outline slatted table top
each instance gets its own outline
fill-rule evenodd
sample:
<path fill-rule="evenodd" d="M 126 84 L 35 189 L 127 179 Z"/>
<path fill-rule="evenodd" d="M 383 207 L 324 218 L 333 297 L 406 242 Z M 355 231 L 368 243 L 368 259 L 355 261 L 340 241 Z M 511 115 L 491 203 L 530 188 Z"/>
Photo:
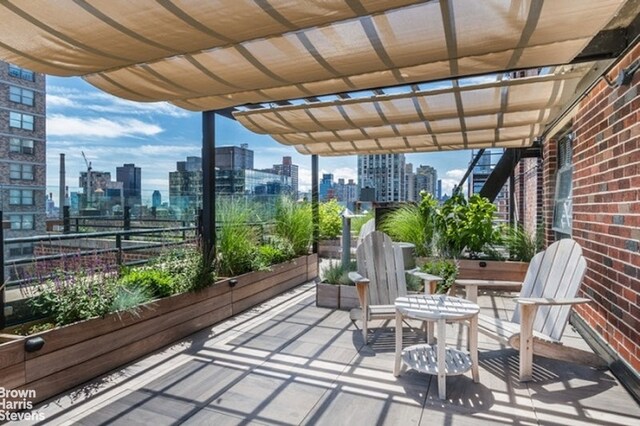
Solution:
<path fill-rule="evenodd" d="M 410 296 L 400 297 L 395 300 L 395 307 L 405 317 L 421 320 L 427 320 L 436 321 L 441 319 L 450 320 L 461 320 L 470 318 L 478 314 L 480 310 L 479 305 L 464 299 L 443 295 L 412 295 Z"/>

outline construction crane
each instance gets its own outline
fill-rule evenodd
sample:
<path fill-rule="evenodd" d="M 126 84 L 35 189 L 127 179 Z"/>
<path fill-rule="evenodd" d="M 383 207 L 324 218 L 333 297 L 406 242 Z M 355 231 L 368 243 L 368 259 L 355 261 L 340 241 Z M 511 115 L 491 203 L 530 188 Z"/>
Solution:
<path fill-rule="evenodd" d="M 92 175 L 91 177 L 92 166 L 91 162 L 87 160 L 86 154 L 82 151 L 81 150 L 82 155 L 87 167 L 87 181 L 85 191 L 86 189 L 85 195 L 87 202 L 87 208 L 91 207 L 93 205 L 92 200 Z"/>

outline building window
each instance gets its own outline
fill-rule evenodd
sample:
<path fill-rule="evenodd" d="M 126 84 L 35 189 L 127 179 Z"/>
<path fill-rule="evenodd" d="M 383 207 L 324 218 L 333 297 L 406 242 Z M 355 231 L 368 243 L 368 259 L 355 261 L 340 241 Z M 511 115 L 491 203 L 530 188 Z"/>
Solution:
<path fill-rule="evenodd" d="M 34 180 L 34 166 L 29 164 L 10 164 L 10 179 L 30 180 Z"/>
<path fill-rule="evenodd" d="M 15 152 L 17 153 L 33 155 L 34 153 L 34 140 L 15 138 L 10 138 L 10 152 Z"/>
<path fill-rule="evenodd" d="M 572 158 L 572 144 L 574 137 L 574 133 L 570 133 L 558 141 L 558 169 L 556 181 L 556 186 L 554 206 L 553 230 L 561 234 L 567 235 L 571 235 L 572 227 L 572 175 L 573 171 Z"/>
<path fill-rule="evenodd" d="M 25 215 L 9 215 L 11 226 L 11 230 L 31 230 L 35 229 L 34 225 L 35 225 L 34 214 L 27 214 Z"/>
<path fill-rule="evenodd" d="M 13 102 L 22 104 L 30 106 L 34 106 L 34 91 L 28 89 L 24 89 L 19 87 L 11 86 L 9 94 L 9 100 Z"/>
<path fill-rule="evenodd" d="M 11 244 L 9 247 L 9 254 L 11 257 L 24 256 L 28 256 L 33 254 L 33 243 L 23 243 L 21 244 Z M 11 279 L 17 279 L 20 277 L 16 276 L 16 277 Z"/>
<path fill-rule="evenodd" d="M 11 205 L 34 205 L 34 190 L 23 190 L 11 189 L 9 198 Z"/>
<path fill-rule="evenodd" d="M 9 76 L 13 77 L 28 81 L 35 81 L 35 76 L 34 72 L 9 63 Z"/>
<path fill-rule="evenodd" d="M 34 130 L 34 116 L 27 114 L 20 113 L 16 112 L 10 112 L 10 119 L 9 123 L 10 127 L 22 129 L 32 131 Z"/>

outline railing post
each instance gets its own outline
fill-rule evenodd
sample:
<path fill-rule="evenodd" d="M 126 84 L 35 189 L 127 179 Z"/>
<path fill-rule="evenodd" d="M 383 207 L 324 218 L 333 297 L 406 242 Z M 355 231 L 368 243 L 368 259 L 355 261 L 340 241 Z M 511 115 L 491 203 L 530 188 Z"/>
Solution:
<path fill-rule="evenodd" d="M 79 233 L 80 232 L 79 229 L 79 218 L 76 217 L 75 220 L 75 233 Z"/>
<path fill-rule="evenodd" d="M 6 281 L 5 277 L 4 258 L 4 230 L 3 213 L 4 212 L 0 211 L 0 280 L 1 278 L 0 285 L 0 330 L 4 329 L 6 325 L 5 308 L 5 285 Z"/>
<path fill-rule="evenodd" d="M 183 242 L 186 241 L 186 230 L 183 229 L 182 234 L 182 238 Z M 183 220 L 182 222 L 181 220 L 181 225 L 184 229 L 187 225 L 187 222 Z"/>
<path fill-rule="evenodd" d="M 63 206 L 63 211 L 62 209 L 63 215 L 63 233 L 66 234 L 70 233 L 70 207 L 68 206 Z"/>
<path fill-rule="evenodd" d="M 124 230 L 126 231 L 130 230 L 131 225 L 130 210 L 130 206 L 125 206 L 124 209 L 123 221 L 124 223 Z M 129 236 L 125 234 L 124 238 L 125 240 L 129 240 Z"/>
<path fill-rule="evenodd" d="M 116 250 L 117 248 L 116 255 L 116 262 L 119 267 L 122 265 L 122 239 L 120 234 L 116 234 Z"/>
<path fill-rule="evenodd" d="M 311 192 L 312 214 L 313 232 L 312 249 L 312 253 L 317 254 L 319 247 L 319 176 L 318 156 L 314 154 L 311 158 L 312 172 L 312 185 Z"/>

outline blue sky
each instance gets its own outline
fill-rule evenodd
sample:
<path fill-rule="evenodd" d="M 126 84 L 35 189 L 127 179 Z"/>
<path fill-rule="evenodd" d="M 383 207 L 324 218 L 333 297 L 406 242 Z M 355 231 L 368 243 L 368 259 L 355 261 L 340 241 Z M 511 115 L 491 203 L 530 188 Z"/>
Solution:
<path fill-rule="evenodd" d="M 142 168 L 142 202 L 149 202 L 153 190 L 160 190 L 164 201 L 168 201 L 168 173 L 175 170 L 175 162 L 184 160 L 186 156 L 200 156 L 201 146 L 201 114 L 187 111 L 165 103 L 136 103 L 117 98 L 100 91 L 79 78 L 64 78 L 47 76 L 47 180 L 48 192 L 53 192 L 56 203 L 59 179 L 59 154 L 64 153 L 66 157 L 66 182 L 72 192 L 78 189 L 79 172 L 86 169 L 82 154 L 82 150 L 92 163 L 93 170 L 111 172 L 115 181 L 115 168 L 125 163 L 133 163 Z M 279 144 L 267 136 L 254 134 L 232 120 L 219 117 L 216 123 L 216 146 L 247 144 L 254 152 L 255 168 L 265 168 L 281 162 L 282 156 L 289 155 L 300 168 L 300 182 L 302 191 L 308 189 L 311 181 L 310 156 L 303 156 L 290 147 Z M 435 167 L 446 191 L 459 181 L 470 160 L 470 151 L 450 152 L 406 155 L 407 162 L 413 163 L 415 167 L 424 163 Z M 356 179 L 357 163 L 355 156 L 320 158 L 320 168 L 322 172 L 334 173 L 335 178 Z"/>

